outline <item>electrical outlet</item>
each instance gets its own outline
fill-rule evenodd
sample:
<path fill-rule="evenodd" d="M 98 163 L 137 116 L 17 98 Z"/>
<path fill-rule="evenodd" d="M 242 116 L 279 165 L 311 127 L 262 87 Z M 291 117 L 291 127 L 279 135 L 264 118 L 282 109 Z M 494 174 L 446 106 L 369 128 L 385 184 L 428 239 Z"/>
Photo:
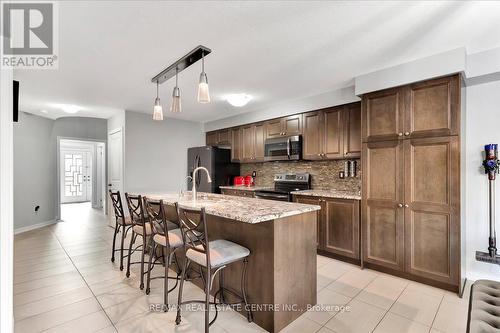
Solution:
<path fill-rule="evenodd" d="M 38 204 L 37 207 L 36 205 L 34 209 L 35 213 L 39 213 L 38 212 L 40 208 L 40 207 Z"/>

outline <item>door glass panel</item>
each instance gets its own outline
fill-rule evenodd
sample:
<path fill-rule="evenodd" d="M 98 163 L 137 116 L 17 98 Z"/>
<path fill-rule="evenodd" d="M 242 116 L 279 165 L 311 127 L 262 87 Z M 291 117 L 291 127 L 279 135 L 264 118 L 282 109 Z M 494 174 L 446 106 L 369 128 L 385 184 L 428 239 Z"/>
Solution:
<path fill-rule="evenodd" d="M 65 154 L 64 168 L 65 180 L 65 196 L 70 197 L 77 197 L 83 195 L 83 154 Z"/>

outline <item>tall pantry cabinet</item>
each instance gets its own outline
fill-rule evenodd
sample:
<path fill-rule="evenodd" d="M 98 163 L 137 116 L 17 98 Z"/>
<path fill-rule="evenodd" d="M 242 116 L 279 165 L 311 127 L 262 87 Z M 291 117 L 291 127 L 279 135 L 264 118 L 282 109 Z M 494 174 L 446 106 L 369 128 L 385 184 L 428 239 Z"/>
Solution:
<path fill-rule="evenodd" d="M 458 292 L 460 281 L 460 121 L 461 105 L 460 101 L 461 77 L 457 75 L 421 82 L 367 94 L 362 97 L 362 245 L 362 259 L 363 265 Z"/>

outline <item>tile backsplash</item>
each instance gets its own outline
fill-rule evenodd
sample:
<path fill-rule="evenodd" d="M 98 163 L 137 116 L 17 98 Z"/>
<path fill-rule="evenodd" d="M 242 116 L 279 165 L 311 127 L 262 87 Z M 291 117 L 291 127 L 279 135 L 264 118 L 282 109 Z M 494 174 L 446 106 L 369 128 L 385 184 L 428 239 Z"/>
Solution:
<path fill-rule="evenodd" d="M 273 179 L 275 174 L 282 173 L 311 173 L 311 187 L 314 189 L 332 189 L 357 193 L 361 191 L 361 163 L 359 159 L 356 159 L 357 165 L 357 176 L 352 178 L 348 177 L 341 179 L 339 177 L 339 172 L 344 170 L 344 164 L 346 160 L 310 161 L 278 162 L 270 162 L 246 164 L 240 164 L 241 175 L 251 175 L 254 170 L 257 174 L 255 181 L 256 186 L 273 186 Z"/>

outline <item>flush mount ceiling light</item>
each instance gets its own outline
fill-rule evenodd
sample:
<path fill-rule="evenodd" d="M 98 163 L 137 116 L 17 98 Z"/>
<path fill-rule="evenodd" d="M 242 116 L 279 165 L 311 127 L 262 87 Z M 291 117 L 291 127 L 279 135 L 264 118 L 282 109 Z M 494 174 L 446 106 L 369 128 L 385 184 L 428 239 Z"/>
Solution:
<path fill-rule="evenodd" d="M 241 93 L 237 94 L 231 94 L 226 96 L 225 99 L 227 102 L 233 106 L 238 107 L 242 107 L 246 105 L 252 98 L 252 96 L 244 93 Z"/>
<path fill-rule="evenodd" d="M 176 84 L 174 88 L 172 96 L 173 98 L 170 110 L 172 112 L 181 112 L 181 98 L 180 90 L 178 86 L 178 74 L 182 71 L 198 61 L 198 60 L 202 59 L 202 71 L 199 82 L 197 99 L 199 103 L 209 103 L 210 99 L 208 87 L 208 81 L 206 73 L 204 71 L 204 56 L 210 54 L 211 50 L 204 46 L 200 45 L 184 56 L 169 66 L 150 80 L 158 85 L 163 83 L 173 77 L 176 76 Z M 158 94 L 158 89 L 157 91 L 157 97 L 153 111 L 155 114 L 157 100 L 159 101 Z M 155 119 L 154 114 L 152 119 Z"/>
<path fill-rule="evenodd" d="M 157 81 L 157 92 L 153 110 L 153 120 L 159 121 L 163 120 L 163 111 L 160 100 L 159 95 L 159 84 Z"/>
<path fill-rule="evenodd" d="M 53 104 L 52 106 L 56 108 L 58 108 L 62 110 L 66 113 L 70 114 L 74 114 L 82 110 L 83 108 L 79 106 L 70 104 Z"/>

